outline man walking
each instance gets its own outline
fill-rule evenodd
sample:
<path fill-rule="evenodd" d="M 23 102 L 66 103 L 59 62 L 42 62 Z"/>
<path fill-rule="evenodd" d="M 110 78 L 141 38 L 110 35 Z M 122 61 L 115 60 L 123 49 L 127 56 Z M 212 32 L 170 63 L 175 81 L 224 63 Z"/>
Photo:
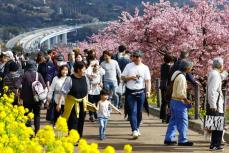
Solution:
<path fill-rule="evenodd" d="M 130 121 L 133 137 L 135 139 L 137 139 L 140 134 L 140 129 L 139 131 L 140 124 L 142 117 L 142 111 L 143 105 L 145 101 L 145 96 L 149 96 L 150 95 L 151 87 L 151 77 L 150 72 L 148 66 L 144 65 L 142 62 L 143 53 L 138 50 L 133 53 L 132 57 L 133 57 L 132 63 L 127 64 L 122 74 L 122 79 L 127 82 L 126 83 L 126 93 L 128 114 Z"/>

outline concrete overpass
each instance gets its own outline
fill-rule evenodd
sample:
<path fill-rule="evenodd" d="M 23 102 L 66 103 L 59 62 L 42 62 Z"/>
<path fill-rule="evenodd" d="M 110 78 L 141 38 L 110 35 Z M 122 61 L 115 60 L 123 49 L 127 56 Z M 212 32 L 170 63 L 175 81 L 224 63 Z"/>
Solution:
<path fill-rule="evenodd" d="M 40 29 L 22 34 L 17 36 L 13 38 L 7 42 L 6 46 L 8 49 L 12 49 L 15 45 L 21 45 L 25 52 L 34 52 L 38 50 L 41 46 L 45 46 L 49 49 L 53 48 L 56 45 L 60 43 L 67 44 L 68 42 L 67 38 L 67 34 L 70 32 L 76 31 L 81 28 L 99 25 L 105 25 L 109 23 L 107 22 L 95 22 L 97 23 L 80 24 L 82 25 L 72 26 L 67 26 L 65 25 L 52 27 Z"/>

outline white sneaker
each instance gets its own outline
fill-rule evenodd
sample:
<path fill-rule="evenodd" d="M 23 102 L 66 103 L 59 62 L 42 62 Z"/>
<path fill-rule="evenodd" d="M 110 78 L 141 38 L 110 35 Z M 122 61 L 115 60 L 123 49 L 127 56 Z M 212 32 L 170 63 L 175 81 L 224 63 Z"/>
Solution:
<path fill-rule="evenodd" d="M 138 131 L 136 130 L 134 131 L 133 132 L 133 139 L 137 139 L 139 135 Z"/>
<path fill-rule="evenodd" d="M 138 129 L 137 128 L 138 135 L 141 136 L 140 130 Z"/>

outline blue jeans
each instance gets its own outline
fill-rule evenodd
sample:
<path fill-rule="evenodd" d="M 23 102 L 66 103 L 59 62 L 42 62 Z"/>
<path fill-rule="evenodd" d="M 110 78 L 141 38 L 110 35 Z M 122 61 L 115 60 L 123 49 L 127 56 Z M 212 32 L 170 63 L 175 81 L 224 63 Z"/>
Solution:
<path fill-rule="evenodd" d="M 175 141 L 174 138 L 175 140 L 176 129 L 177 129 L 179 133 L 178 142 L 180 143 L 184 143 L 188 141 L 187 139 L 188 121 L 188 117 L 187 106 L 181 101 L 175 100 L 171 100 L 170 102 L 171 116 L 167 130 L 165 138 L 165 141 Z"/>
<path fill-rule="evenodd" d="M 109 91 L 113 93 L 112 94 L 110 98 L 111 99 L 115 100 L 114 101 L 114 106 L 117 107 L 119 106 L 119 97 L 117 93 L 118 85 L 117 81 L 109 82 L 111 81 L 104 81 L 104 88 Z"/>
<path fill-rule="evenodd" d="M 145 101 L 145 93 L 143 92 L 139 94 L 135 95 L 132 94 L 127 92 L 126 94 L 127 102 L 126 100 L 128 107 L 128 113 L 130 121 L 132 131 L 138 130 L 142 119 L 142 111 L 143 105 Z"/>
<path fill-rule="evenodd" d="M 103 140 L 105 137 L 105 131 L 107 126 L 108 118 L 103 117 L 99 117 L 99 126 L 100 124 L 99 131 L 99 135 L 101 140 Z"/>

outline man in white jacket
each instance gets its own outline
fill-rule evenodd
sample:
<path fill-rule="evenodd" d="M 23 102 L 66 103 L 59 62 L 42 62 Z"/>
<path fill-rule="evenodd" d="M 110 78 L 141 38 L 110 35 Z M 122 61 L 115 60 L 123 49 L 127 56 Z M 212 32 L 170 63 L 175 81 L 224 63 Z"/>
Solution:
<path fill-rule="evenodd" d="M 218 57 L 213 60 L 213 67 L 212 65 L 213 70 L 210 71 L 208 75 L 208 83 L 207 81 L 208 89 L 208 96 L 207 111 L 207 115 L 222 116 L 224 116 L 224 100 L 222 90 L 222 81 L 226 79 L 228 75 L 228 73 L 227 71 L 223 71 L 223 59 L 219 57 Z M 213 150 L 222 150 L 223 148 L 221 145 L 221 143 L 223 131 L 215 130 L 213 130 L 212 133 L 210 149 Z"/>

